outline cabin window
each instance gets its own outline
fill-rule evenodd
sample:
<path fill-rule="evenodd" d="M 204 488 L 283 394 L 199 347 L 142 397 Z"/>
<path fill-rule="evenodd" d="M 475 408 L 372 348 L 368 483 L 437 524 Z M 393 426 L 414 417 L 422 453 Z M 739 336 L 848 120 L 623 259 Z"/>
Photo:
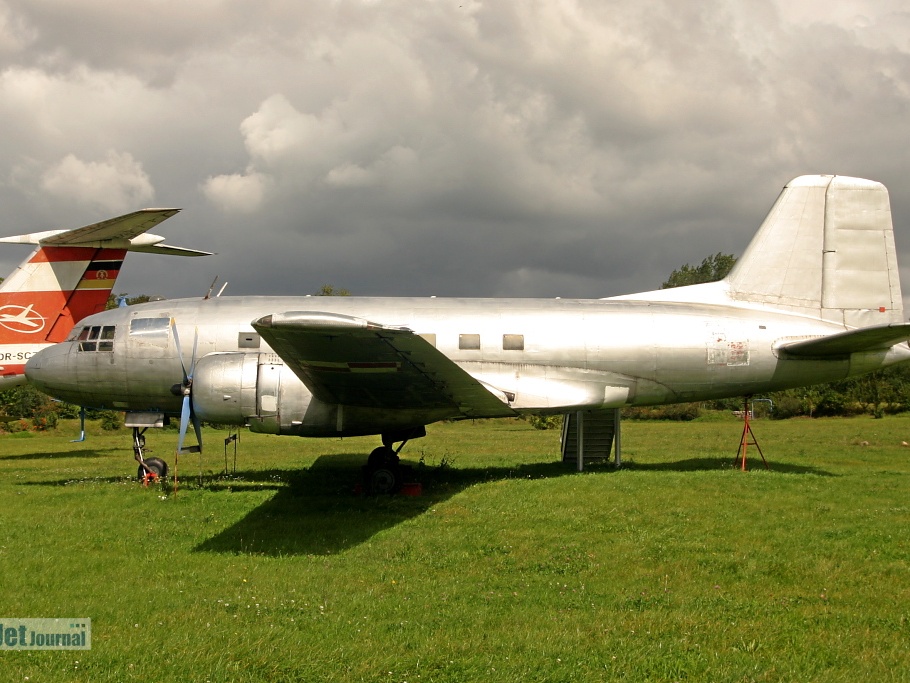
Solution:
<path fill-rule="evenodd" d="M 479 334 L 459 334 L 459 350 L 480 350 L 481 346 Z"/>
<path fill-rule="evenodd" d="M 115 326 L 92 326 L 82 328 L 77 338 L 79 342 L 79 351 L 89 352 L 100 351 L 113 351 L 113 341 L 116 329 Z"/>
<path fill-rule="evenodd" d="M 422 338 L 434 347 L 436 347 L 436 333 L 422 333 L 417 336 Z"/>
<path fill-rule="evenodd" d="M 261 342 L 261 338 L 259 334 L 254 332 L 240 332 L 238 335 L 238 349 L 256 349 L 260 348 Z"/>
<path fill-rule="evenodd" d="M 503 334 L 503 350 L 511 350 L 524 351 L 524 336 L 520 334 Z"/>
<path fill-rule="evenodd" d="M 145 339 L 167 339 L 170 325 L 170 318 L 136 318 L 130 321 L 130 336 L 139 336 Z"/>

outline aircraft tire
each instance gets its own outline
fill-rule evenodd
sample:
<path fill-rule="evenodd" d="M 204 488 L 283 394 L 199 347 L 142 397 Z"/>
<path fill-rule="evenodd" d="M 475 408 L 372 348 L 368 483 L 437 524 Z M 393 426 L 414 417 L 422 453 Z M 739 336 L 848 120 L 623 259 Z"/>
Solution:
<path fill-rule="evenodd" d="M 149 470 L 159 478 L 167 477 L 168 467 L 166 462 L 159 458 L 146 458 L 144 461 Z M 145 477 L 146 472 L 142 465 L 139 465 L 138 470 L 138 477 L 141 481 Z"/>
<path fill-rule="evenodd" d="M 373 450 L 368 458 L 367 465 L 371 470 L 382 467 L 394 467 L 398 465 L 399 457 L 391 447 L 381 446 Z"/>
<path fill-rule="evenodd" d="M 368 478 L 369 492 L 374 495 L 388 495 L 396 492 L 401 484 L 399 472 L 397 466 L 380 466 L 380 467 L 368 469 Z"/>

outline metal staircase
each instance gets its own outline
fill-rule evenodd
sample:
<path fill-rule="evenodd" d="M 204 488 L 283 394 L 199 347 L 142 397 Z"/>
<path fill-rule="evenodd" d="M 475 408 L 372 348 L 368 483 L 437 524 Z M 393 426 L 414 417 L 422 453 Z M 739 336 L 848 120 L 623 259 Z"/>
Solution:
<path fill-rule="evenodd" d="M 576 464 L 578 471 L 582 471 L 585 463 L 609 461 L 615 440 L 615 464 L 618 468 L 621 464 L 620 415 L 619 409 L 568 412 L 564 417 L 562 433 L 562 458 L 564 462 Z"/>

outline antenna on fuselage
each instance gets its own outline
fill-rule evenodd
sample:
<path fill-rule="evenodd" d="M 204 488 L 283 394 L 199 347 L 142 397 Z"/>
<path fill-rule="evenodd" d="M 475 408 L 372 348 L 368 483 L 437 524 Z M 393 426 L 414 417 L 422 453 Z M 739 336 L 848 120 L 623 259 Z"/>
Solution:
<path fill-rule="evenodd" d="M 213 281 L 204 297 L 203 296 L 204 300 L 208 300 L 212 297 L 212 293 L 218 280 L 218 276 L 216 276 Z M 221 287 L 215 295 L 215 299 L 216 298 L 220 297 L 226 288 L 228 284 L 227 280 Z"/>

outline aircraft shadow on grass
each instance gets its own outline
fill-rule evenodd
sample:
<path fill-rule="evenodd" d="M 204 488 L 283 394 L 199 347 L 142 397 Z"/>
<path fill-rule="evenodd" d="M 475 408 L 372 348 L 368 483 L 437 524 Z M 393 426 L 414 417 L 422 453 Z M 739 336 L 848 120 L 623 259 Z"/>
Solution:
<path fill-rule="evenodd" d="M 643 463 L 635 462 L 624 465 L 624 469 L 638 471 L 673 471 L 678 472 L 715 470 L 722 469 L 740 469 L 740 459 L 732 457 L 726 458 L 711 457 L 693 458 L 671 462 L 649 463 Z M 773 473 L 792 474 L 809 474 L 828 477 L 839 476 L 827 471 L 814 467 L 778 462 L 769 460 L 767 470 Z M 748 469 L 754 471 L 765 469 L 760 456 L 748 458 Z"/>
<path fill-rule="evenodd" d="M 574 468 L 560 461 L 505 467 L 469 468 L 429 467 L 403 461 L 414 469 L 411 480 L 421 484 L 423 492 L 421 496 L 366 496 L 355 492 L 364 458 L 362 454 L 321 456 L 310 468 L 302 470 L 273 470 L 237 473 L 232 477 L 211 479 L 202 485 L 209 490 L 239 490 L 258 482 L 254 490 L 275 489 L 275 496 L 248 513 L 245 517 L 196 547 L 197 552 L 260 554 L 273 556 L 294 555 L 330 555 L 361 544 L 379 532 L 425 513 L 434 506 L 475 484 L 510 479 L 546 479 L 575 474 Z M 684 471 L 732 469 L 732 459 L 695 458 L 676 462 L 649 465 L 630 463 L 627 469 L 645 471 Z M 812 474 L 827 474 L 817 469 L 772 463 L 772 472 Z M 588 472 L 605 474 L 616 471 L 611 463 L 589 466 Z"/>
<path fill-rule="evenodd" d="M 433 507 L 475 484 L 513 479 L 549 479 L 575 474 L 574 466 L 560 461 L 503 467 L 456 468 L 443 466 L 426 466 L 412 461 L 402 460 L 413 469 L 409 480 L 422 484 L 422 496 L 365 496 L 356 491 L 364 461 L 363 453 L 320 456 L 309 468 L 240 471 L 228 474 L 201 473 L 191 459 L 180 470 L 181 486 L 187 489 L 202 488 L 213 492 L 276 491 L 274 496 L 248 513 L 240 520 L 197 546 L 197 552 L 256 554 L 272 556 L 295 555 L 331 555 L 363 543 L 381 531 L 423 514 Z M 733 458 L 699 457 L 670 462 L 653 463 L 625 462 L 626 472 L 687 472 L 733 469 Z M 46 452 L 12 456 L 0 456 L 1 460 L 99 457 L 98 451 L 82 449 L 63 454 Z M 832 475 L 816 468 L 770 462 L 771 473 Z M 608 475 L 617 471 L 610 462 L 585 466 L 588 474 Z M 21 483 L 38 486 L 63 486 L 77 483 L 71 478 Z M 95 482 L 124 483 L 124 476 L 90 478 Z M 764 467 L 759 458 L 750 460 L 750 470 Z"/>
<path fill-rule="evenodd" d="M 38 451 L 16 455 L 6 455 L 0 456 L 0 461 L 15 461 L 53 459 L 61 460 L 75 458 L 96 458 L 105 457 L 116 451 L 116 449 L 105 450 L 91 449 L 81 449 L 72 451 Z"/>
<path fill-rule="evenodd" d="M 273 488 L 277 491 L 274 497 L 251 511 L 241 520 L 196 547 L 196 551 L 275 555 L 330 555 L 363 543 L 379 532 L 422 514 L 437 504 L 478 483 L 508 479 L 551 478 L 574 473 L 560 462 L 523 465 L 512 467 L 471 468 L 431 467 L 403 459 L 402 464 L 412 466 L 412 475 L 406 480 L 422 484 L 422 496 L 368 496 L 357 491 L 364 459 L 362 454 L 342 454 L 320 457 L 308 469 L 240 472 L 232 477 L 216 479 L 203 485 L 210 490 L 243 490 L 245 483 L 262 482 L 256 489 Z"/>

